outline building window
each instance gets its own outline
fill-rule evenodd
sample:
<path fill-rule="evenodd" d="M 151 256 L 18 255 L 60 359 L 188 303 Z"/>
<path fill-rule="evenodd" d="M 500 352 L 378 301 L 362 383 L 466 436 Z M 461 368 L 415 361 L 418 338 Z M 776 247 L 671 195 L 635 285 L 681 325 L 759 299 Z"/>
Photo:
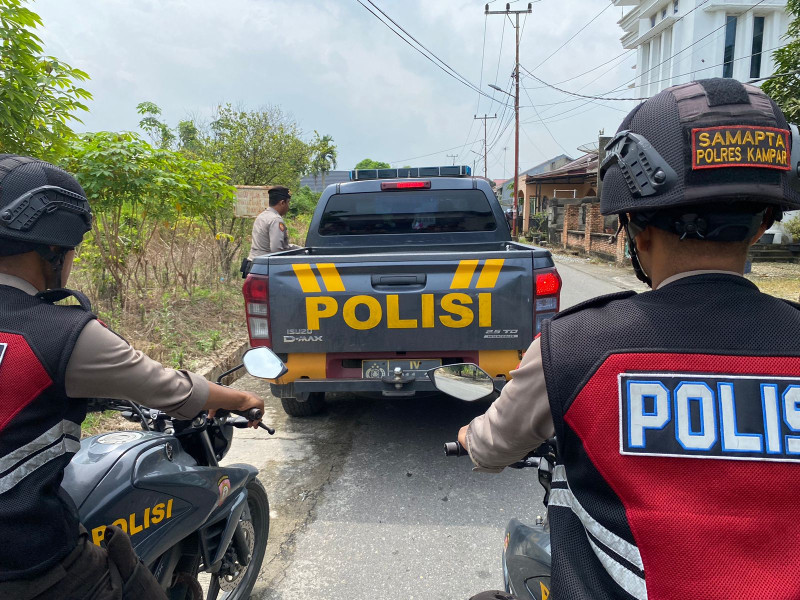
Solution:
<path fill-rule="evenodd" d="M 729 15 L 726 17 L 725 40 L 723 66 L 723 77 L 730 78 L 733 76 L 733 63 L 734 57 L 737 22 L 737 17 Z"/>
<path fill-rule="evenodd" d="M 667 13 L 667 9 L 666 7 L 662 9 L 661 16 L 662 19 L 666 18 Z"/>
<path fill-rule="evenodd" d="M 653 14 L 650 18 L 650 26 L 651 28 L 655 26 L 656 20 L 656 14 Z"/>
<path fill-rule="evenodd" d="M 761 58 L 763 42 L 763 37 L 765 17 L 761 16 L 755 16 L 754 21 L 752 51 L 750 70 L 750 78 L 759 78 L 761 70 Z"/>
<path fill-rule="evenodd" d="M 673 13 L 676 14 L 678 13 L 679 9 L 679 0 L 674 0 L 673 5 Z"/>

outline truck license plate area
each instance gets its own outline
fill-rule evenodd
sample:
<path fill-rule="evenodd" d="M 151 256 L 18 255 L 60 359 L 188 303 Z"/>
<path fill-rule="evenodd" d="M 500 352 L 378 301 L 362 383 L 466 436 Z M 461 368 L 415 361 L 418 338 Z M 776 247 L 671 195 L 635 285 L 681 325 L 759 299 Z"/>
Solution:
<path fill-rule="evenodd" d="M 425 359 L 415 360 L 411 359 L 409 360 L 366 360 L 362 361 L 362 375 L 364 379 L 380 379 L 393 373 L 394 369 L 398 367 L 402 369 L 404 375 L 414 375 L 418 378 L 424 377 L 425 372 L 442 364 L 440 359 Z"/>

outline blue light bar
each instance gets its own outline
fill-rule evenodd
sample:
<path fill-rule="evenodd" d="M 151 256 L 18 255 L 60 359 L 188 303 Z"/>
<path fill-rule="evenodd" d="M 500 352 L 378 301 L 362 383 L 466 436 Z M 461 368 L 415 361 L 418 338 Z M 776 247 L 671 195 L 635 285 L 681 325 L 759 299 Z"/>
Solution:
<path fill-rule="evenodd" d="M 385 179 L 411 178 L 424 177 L 458 177 L 471 176 L 471 166 L 457 166 L 425 167 L 415 168 L 379 169 L 359 169 L 350 171 L 350 181 Z"/>

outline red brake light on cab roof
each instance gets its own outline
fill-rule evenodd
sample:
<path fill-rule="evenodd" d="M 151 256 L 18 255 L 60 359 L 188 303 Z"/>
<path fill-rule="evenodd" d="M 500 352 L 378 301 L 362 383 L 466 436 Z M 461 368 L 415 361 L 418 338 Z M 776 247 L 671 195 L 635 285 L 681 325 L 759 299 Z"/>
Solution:
<path fill-rule="evenodd" d="M 404 189 L 430 189 L 432 183 L 429 181 L 390 181 L 381 183 L 381 190 Z"/>
<path fill-rule="evenodd" d="M 561 280 L 556 272 L 548 272 L 537 274 L 535 283 L 536 287 L 536 296 L 554 295 L 559 292 L 561 285 Z"/>

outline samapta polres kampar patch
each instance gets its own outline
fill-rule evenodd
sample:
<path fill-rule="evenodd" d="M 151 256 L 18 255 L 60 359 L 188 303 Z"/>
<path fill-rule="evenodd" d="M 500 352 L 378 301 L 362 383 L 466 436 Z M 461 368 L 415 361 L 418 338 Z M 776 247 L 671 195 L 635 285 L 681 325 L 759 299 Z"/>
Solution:
<path fill-rule="evenodd" d="M 753 167 L 790 170 L 789 131 L 771 127 L 749 126 L 723 126 L 692 129 L 692 169 L 703 169 L 729 167 Z"/>

